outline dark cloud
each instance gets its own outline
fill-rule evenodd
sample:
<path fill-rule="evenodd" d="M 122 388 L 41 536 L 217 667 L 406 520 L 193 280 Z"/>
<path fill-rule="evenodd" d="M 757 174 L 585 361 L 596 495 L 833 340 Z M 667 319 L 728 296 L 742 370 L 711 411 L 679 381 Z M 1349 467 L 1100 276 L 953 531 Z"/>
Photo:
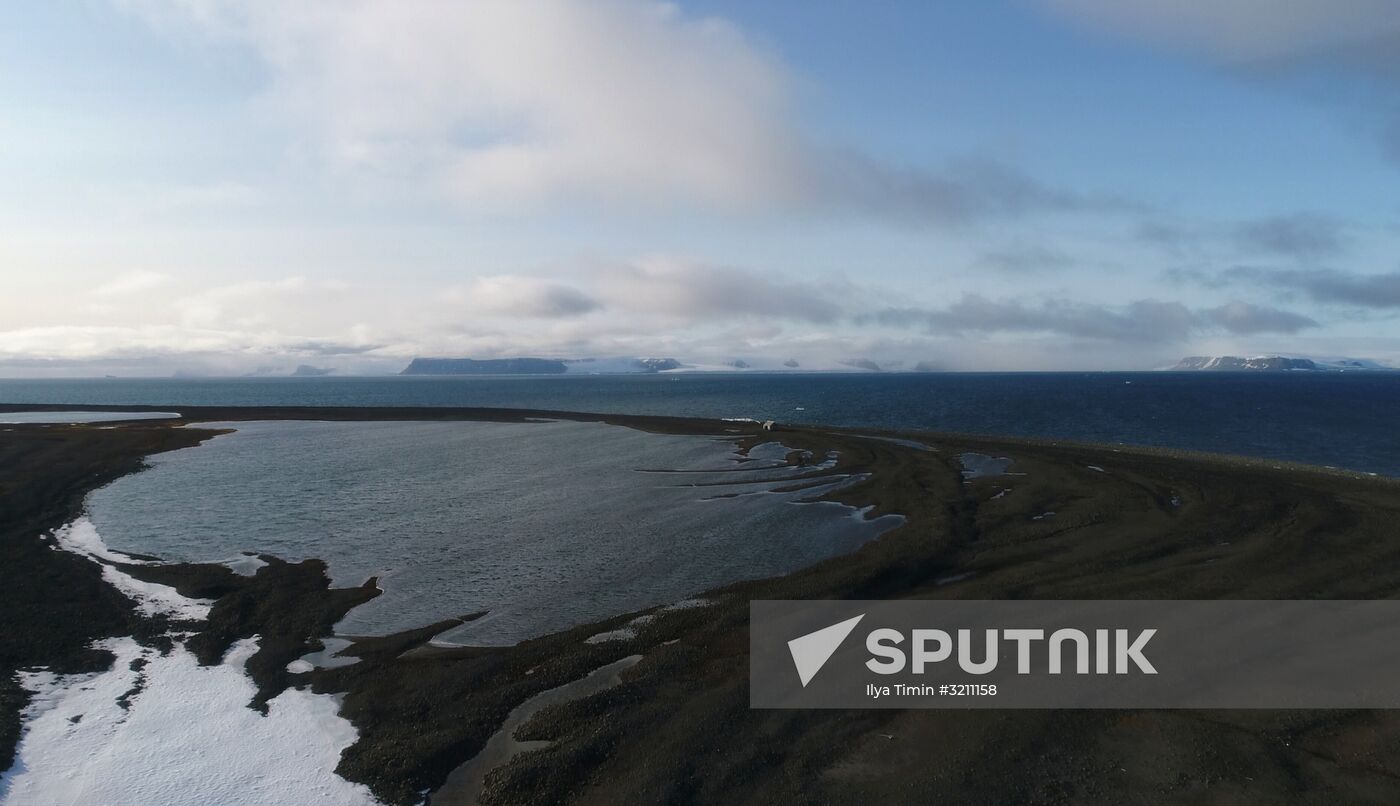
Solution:
<path fill-rule="evenodd" d="M 1147 220 L 1139 223 L 1134 236 L 1141 242 L 1175 253 L 1180 253 L 1198 244 L 1201 240 L 1200 234 L 1187 227 L 1177 223 L 1157 220 Z"/>
<path fill-rule="evenodd" d="M 534 300 L 534 307 L 528 312 L 534 316 L 548 318 L 561 318 L 581 315 L 598 309 L 600 305 L 597 300 L 577 289 L 568 286 L 556 285 L 543 288 Z"/>
<path fill-rule="evenodd" d="M 1212 289 L 1219 289 L 1237 282 L 1232 269 L 1211 271 L 1194 267 L 1173 267 L 1162 272 L 1161 276 L 1168 282 Z"/>
<path fill-rule="evenodd" d="M 1043 247 L 1027 247 L 988 251 L 978 257 L 975 265 L 980 268 L 1011 274 L 1028 273 L 1035 273 L 1071 267 L 1074 261 L 1066 254 Z"/>
<path fill-rule="evenodd" d="M 1292 270 L 1249 267 L 1237 267 L 1226 272 L 1226 276 L 1234 280 L 1254 282 L 1299 291 L 1318 302 L 1341 303 L 1376 308 L 1400 308 L 1400 272 L 1373 274 L 1348 273 L 1327 269 Z"/>
<path fill-rule="evenodd" d="M 1346 223 L 1319 213 L 1303 211 L 1269 216 L 1232 223 L 1188 223 L 1164 219 L 1147 219 L 1139 222 L 1133 234 L 1137 241 L 1179 257 L 1200 260 L 1223 252 L 1309 261 L 1336 256 L 1347 249 Z"/>
<path fill-rule="evenodd" d="M 940 172 L 893 166 L 854 152 L 831 155 L 824 163 L 824 174 L 818 181 L 823 188 L 822 195 L 834 203 L 909 223 L 957 227 L 988 219 L 1015 218 L 1041 213 L 1098 212 L 1120 212 L 1141 209 L 1139 204 L 1114 196 L 1088 194 L 1051 186 L 1010 167 L 989 161 L 960 162 Z"/>
<path fill-rule="evenodd" d="M 1263 333 L 1280 333 L 1293 334 L 1305 329 L 1319 326 L 1318 322 L 1306 316 L 1288 311 L 1236 301 L 1219 307 L 1202 311 L 1200 317 L 1202 321 L 1218 326 L 1234 334 L 1245 335 Z"/>
<path fill-rule="evenodd" d="M 644 314 L 657 314 L 689 320 L 714 320 L 755 316 L 823 323 L 834 321 L 842 311 L 837 291 L 812 284 L 775 280 L 733 268 L 667 259 L 655 259 L 608 267 L 598 272 L 596 292 L 608 307 Z"/>
<path fill-rule="evenodd" d="M 1370 21 L 1372 34 L 1330 46 L 1291 54 L 1251 65 L 1241 71 L 1246 75 L 1290 88 L 1323 104 L 1342 110 L 1353 123 L 1358 121 L 1375 135 L 1382 154 L 1393 161 L 1400 162 L 1400 18 L 1400 7 L 1388 2 L 1390 19 L 1380 20 L 1373 15 Z M 1351 78 L 1349 85 L 1339 87 L 1335 78 Z"/>
<path fill-rule="evenodd" d="M 1178 302 L 1139 300 L 1124 306 L 1106 306 L 1052 299 L 1034 306 L 1012 301 L 996 301 L 970 294 L 943 309 L 890 308 L 856 318 L 858 323 L 900 328 L 920 328 L 931 334 L 960 335 L 969 333 L 1024 332 L 1051 333 L 1075 338 L 1123 342 L 1169 342 L 1183 340 L 1200 329 L 1220 328 L 1234 334 L 1293 333 L 1318 324 L 1308 317 L 1276 309 L 1238 302 L 1197 312 Z"/>
<path fill-rule="evenodd" d="M 384 348 L 385 344 L 354 344 L 317 340 L 306 340 L 288 344 L 278 349 L 295 355 L 312 356 L 360 356 Z"/>
<path fill-rule="evenodd" d="M 448 293 L 448 301 L 465 303 L 470 309 L 483 314 L 501 316 L 558 319 L 580 316 L 601 308 L 599 301 L 575 287 L 532 277 L 512 275 L 477 278 L 472 284 L 464 289 L 455 289 Z"/>
<path fill-rule="evenodd" d="M 1181 303 L 1140 300 L 1121 308 L 1054 300 L 1031 306 L 1016 302 L 996 301 L 977 295 L 968 295 L 944 309 L 891 308 L 863 317 L 860 321 L 891 327 L 920 327 L 931 333 L 954 335 L 969 333 L 1015 332 L 1047 332 L 1079 338 L 1145 342 L 1179 340 L 1188 335 L 1195 322 L 1195 316 Z"/>
<path fill-rule="evenodd" d="M 1315 213 L 1297 213 L 1259 219 L 1242 223 L 1235 228 L 1234 236 L 1239 246 L 1247 250 L 1300 259 L 1315 259 L 1335 255 L 1343 250 L 1344 240 L 1341 225 L 1334 219 Z"/>
<path fill-rule="evenodd" d="M 1381 135 L 1381 144 L 1382 150 L 1386 157 L 1395 162 L 1400 163 L 1400 114 L 1395 119 L 1386 124 Z"/>

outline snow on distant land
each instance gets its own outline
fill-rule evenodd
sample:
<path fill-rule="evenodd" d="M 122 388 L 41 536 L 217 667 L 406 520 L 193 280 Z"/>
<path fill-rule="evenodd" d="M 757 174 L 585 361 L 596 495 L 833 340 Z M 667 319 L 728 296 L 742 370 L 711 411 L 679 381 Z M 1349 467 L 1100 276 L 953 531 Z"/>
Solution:
<path fill-rule="evenodd" d="M 103 579 L 135 602 L 140 612 L 148 616 L 163 615 L 186 620 L 206 620 L 213 602 L 183 597 L 173 587 L 139 580 L 121 571 L 108 563 L 144 564 L 144 562 L 113 551 L 107 547 L 93 524 L 84 516 L 54 532 L 54 537 L 57 547 L 84 556 L 102 565 Z"/>
<path fill-rule="evenodd" d="M 108 672 L 62 677 L 45 670 L 22 670 L 19 682 L 34 696 L 23 714 L 23 730 L 13 765 L 0 775 L 0 806 L 78 806 L 82 804 L 137 804 L 141 806 L 329 804 L 379 804 L 365 786 L 349 782 L 333 773 L 343 751 L 357 739 L 356 728 L 339 715 L 339 699 L 291 688 L 270 701 L 266 717 L 248 707 L 256 692 L 243 667 L 257 649 L 257 637 L 236 642 L 218 666 L 204 667 L 179 643 L 167 656 L 124 636 L 94 643 L 117 657 Z M 108 548 L 90 521 L 84 517 L 54 532 L 55 548 L 80 554 L 102 565 L 104 579 L 134 600 L 142 612 L 200 620 L 208 617 L 210 603 L 183 597 L 171 587 L 139 581 L 111 566 L 112 562 L 144 564 Z"/>
<path fill-rule="evenodd" d="M 117 656 L 111 671 L 96 675 L 60 677 L 48 672 L 22 672 L 22 684 L 37 695 L 25 714 L 26 725 L 13 769 L 0 778 L 0 804 L 46 806 L 89 804 L 140 804 L 144 806 L 248 804 L 378 804 L 366 787 L 346 781 L 333 772 L 342 751 L 356 740 L 355 727 L 339 716 L 336 698 L 290 689 L 271 701 L 267 717 L 247 707 L 256 690 L 242 668 L 257 648 L 256 638 L 237 642 L 220 666 L 202 667 L 182 645 L 164 657 L 126 637 L 98 643 Z M 118 700 L 143 681 L 143 686 L 124 711 Z M 129 668 L 139 658 L 147 662 L 139 672 Z"/>

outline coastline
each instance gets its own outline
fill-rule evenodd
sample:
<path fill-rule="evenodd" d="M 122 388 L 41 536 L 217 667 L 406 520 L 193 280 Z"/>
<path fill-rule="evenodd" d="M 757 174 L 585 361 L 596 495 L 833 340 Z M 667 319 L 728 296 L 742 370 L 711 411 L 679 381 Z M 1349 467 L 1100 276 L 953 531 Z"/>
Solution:
<path fill-rule="evenodd" d="M 332 589 L 316 560 L 291 565 L 272 558 L 250 578 L 210 565 L 130 565 L 122 571 L 215 602 L 210 620 L 189 643 L 205 663 L 216 663 L 235 641 L 260 634 L 263 645 L 248 667 L 262 705 L 291 684 L 344 696 L 341 712 L 360 732 L 336 770 L 391 803 L 414 803 L 477 753 L 516 705 L 625 657 L 643 655 L 616 688 L 544 709 L 523 725 L 516 738 L 552 742 L 486 775 L 484 794 L 493 802 L 669 800 L 846 801 L 939 795 L 962 803 L 1024 800 L 1108 802 L 1146 786 L 1181 790 L 1252 780 L 1241 802 L 1265 802 L 1279 791 L 1400 792 L 1400 769 L 1375 744 L 1400 741 L 1400 721 L 1382 712 L 1182 715 L 1174 712 L 761 712 L 747 709 L 747 602 L 759 598 L 1388 598 L 1400 591 L 1400 541 L 1389 539 L 1400 505 L 1398 480 L 1277 462 L 1156 449 L 966 435 L 782 425 L 773 434 L 746 422 L 511 409 L 3 406 L 0 411 L 179 411 L 183 420 L 85 426 L 20 426 L 0 436 L 0 535 L 8 563 L 1 601 L 9 626 L 0 659 L 0 686 L 20 667 L 95 672 L 105 659 L 85 648 L 94 640 L 123 634 L 160 642 L 168 625 L 142 616 L 84 558 L 48 550 L 38 538 L 80 515 L 86 493 L 140 467 L 149 454 L 195 445 L 215 434 L 197 422 L 278 419 L 524 421 L 567 418 L 659 432 L 726 436 L 744 447 L 773 439 L 818 457 L 836 449 L 839 472 L 870 477 L 830 493 L 830 500 L 907 520 L 856 551 L 780 577 L 736 583 L 702 594 L 709 607 L 630 613 L 503 648 L 437 647 L 429 640 L 461 619 L 352 643 L 356 665 L 293 674 L 285 663 L 317 648 L 341 613 L 375 594 L 373 587 Z M 1011 456 L 1021 476 L 964 479 L 957 456 L 967 451 Z M 24 692 L 6 688 L 0 698 L 0 766 L 8 766 Z M 1013 774 L 976 756 L 979 748 L 1030 757 Z M 656 616 L 617 640 L 588 643 L 588 637 L 620 629 L 644 612 Z M 24 626 L 58 620 L 64 627 L 35 644 Z M 1157 759 L 1166 734 L 1196 756 Z M 922 442 L 926 451 L 890 439 Z"/>

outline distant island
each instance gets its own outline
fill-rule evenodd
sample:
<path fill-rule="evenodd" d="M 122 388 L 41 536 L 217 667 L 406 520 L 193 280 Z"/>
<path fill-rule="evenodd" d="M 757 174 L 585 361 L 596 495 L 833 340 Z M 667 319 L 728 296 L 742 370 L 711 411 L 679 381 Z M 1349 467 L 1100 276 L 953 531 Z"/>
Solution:
<path fill-rule="evenodd" d="M 1228 356 L 1188 356 L 1169 369 L 1173 371 L 1334 371 L 1385 371 L 1394 369 L 1372 360 L 1347 358 L 1327 360 L 1273 355 L 1250 357 Z"/>
<path fill-rule="evenodd" d="M 324 368 L 303 364 L 298 366 L 291 374 L 294 377 L 319 377 L 331 374 L 335 371 L 333 368 Z"/>
<path fill-rule="evenodd" d="M 551 358 L 533 357 L 499 358 L 416 357 L 397 374 L 407 376 L 608 375 L 723 372 L 782 372 L 796 370 L 801 366 L 796 359 L 731 359 L 708 362 L 689 362 L 670 357 L 607 357 Z M 1165 370 L 1181 372 L 1395 372 L 1398 368 L 1370 359 L 1346 358 L 1318 358 L 1278 355 L 1224 356 L 1187 356 Z M 947 370 L 937 362 L 923 361 L 908 365 L 901 361 L 878 362 L 868 358 L 853 358 L 802 370 L 808 372 L 894 372 L 933 373 Z M 292 374 L 303 377 L 326 374 L 331 371 L 303 365 Z"/>
<path fill-rule="evenodd" d="M 675 358 L 575 359 L 551 359 L 530 357 L 499 359 L 443 358 L 415 358 L 399 375 L 548 375 L 571 374 L 622 374 L 653 373 L 681 369 L 687 367 Z"/>
<path fill-rule="evenodd" d="M 399 375 L 516 375 L 527 374 L 540 375 L 563 374 L 569 371 L 565 361 L 537 358 L 487 359 L 453 358 L 415 358 Z"/>

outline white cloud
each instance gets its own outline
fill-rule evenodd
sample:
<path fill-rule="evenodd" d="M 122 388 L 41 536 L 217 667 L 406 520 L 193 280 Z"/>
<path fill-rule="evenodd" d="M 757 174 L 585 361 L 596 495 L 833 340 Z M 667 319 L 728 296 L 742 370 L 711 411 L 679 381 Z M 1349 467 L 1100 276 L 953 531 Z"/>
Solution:
<path fill-rule="evenodd" d="M 413 165 L 466 203 L 494 206 L 576 195 L 651 199 L 681 197 L 731 205 L 791 198 L 800 179 L 786 107 L 786 79 L 779 65 L 725 21 L 687 15 L 673 5 L 652 0 L 482 0 L 450 4 L 431 0 L 353 0 L 290 4 L 273 0 L 145 0 L 126 3 L 166 31 L 181 33 L 190 26 L 251 47 L 271 69 L 272 85 L 265 101 L 276 113 L 310 127 L 336 159 L 375 170 Z"/>
<path fill-rule="evenodd" d="M 166 325 L 140 326 L 99 326 L 63 325 L 0 331 L 0 356 L 11 358 L 62 360 L 118 357 L 147 358 L 177 353 L 222 352 L 242 351 L 255 346 L 252 341 L 231 333 Z"/>
<path fill-rule="evenodd" d="M 101 297 L 125 296 L 159 287 L 169 283 L 171 278 L 167 275 L 152 271 L 137 271 L 123 274 L 93 289 L 91 294 Z"/>
<path fill-rule="evenodd" d="M 1123 211 L 1131 204 L 1051 187 L 993 161 L 952 163 L 939 169 L 891 164 L 855 150 L 816 142 L 799 127 L 789 77 L 780 61 L 724 19 L 697 16 L 661 0 L 313 0 L 292 4 L 274 0 L 123 0 L 171 37 L 208 36 L 249 49 L 268 67 L 269 84 L 257 108 L 291 129 L 296 142 L 312 141 L 337 168 L 434 192 L 476 211 L 591 203 L 682 206 L 745 212 L 823 213 L 875 217 L 906 224 L 963 225 L 976 220 L 1048 212 Z"/>
<path fill-rule="evenodd" d="M 310 285 L 304 277 L 292 277 L 279 280 L 253 280 L 214 287 L 175 301 L 174 306 L 186 327 L 215 327 L 234 318 L 244 324 L 255 324 L 265 319 L 269 306 L 281 297 L 308 289 Z"/>

